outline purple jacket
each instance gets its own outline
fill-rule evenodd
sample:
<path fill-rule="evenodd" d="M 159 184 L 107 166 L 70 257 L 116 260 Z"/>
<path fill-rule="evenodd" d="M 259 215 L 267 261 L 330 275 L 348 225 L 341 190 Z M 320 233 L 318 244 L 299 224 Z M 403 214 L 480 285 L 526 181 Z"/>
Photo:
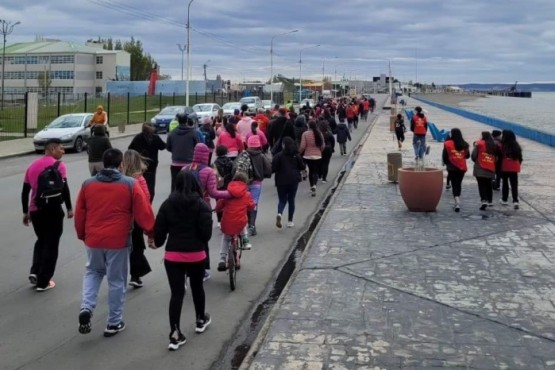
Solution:
<path fill-rule="evenodd" d="M 210 197 L 217 199 L 229 199 L 231 197 L 227 190 L 221 191 L 217 190 L 217 178 L 213 168 L 209 165 L 209 158 L 210 150 L 204 143 L 200 143 L 195 146 L 194 150 L 193 163 L 202 164 L 207 166 L 200 171 L 199 176 L 202 188 L 205 196 L 204 199 L 207 204 L 210 205 Z"/>

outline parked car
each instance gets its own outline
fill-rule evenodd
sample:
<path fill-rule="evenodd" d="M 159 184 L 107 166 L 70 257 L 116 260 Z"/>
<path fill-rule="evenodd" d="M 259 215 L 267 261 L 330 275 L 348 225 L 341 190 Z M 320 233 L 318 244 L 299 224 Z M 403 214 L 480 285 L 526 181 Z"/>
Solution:
<path fill-rule="evenodd" d="M 222 107 L 224 115 L 225 116 L 230 116 L 234 114 L 235 109 L 236 109 L 240 110 L 241 104 L 240 102 L 227 102 L 229 103 L 225 103 Z"/>
<path fill-rule="evenodd" d="M 61 140 L 62 144 L 65 149 L 71 149 L 77 152 L 81 152 L 86 146 L 87 141 L 91 136 L 91 131 L 90 127 L 86 127 L 93 115 L 89 113 L 76 113 L 63 115 L 55 119 L 33 137 L 33 143 L 36 153 L 43 153 L 45 144 L 48 139 L 56 138 Z"/>
<path fill-rule="evenodd" d="M 275 104 L 272 100 L 262 100 L 262 104 L 264 109 L 273 109 L 273 108 Z"/>
<path fill-rule="evenodd" d="M 168 132 L 168 128 L 170 123 L 175 117 L 177 114 L 184 113 L 191 115 L 194 115 L 194 118 L 198 123 L 198 119 L 195 114 L 192 108 L 187 106 L 167 106 L 161 110 L 158 114 L 154 116 L 151 120 L 156 132 Z"/>
<path fill-rule="evenodd" d="M 312 99 L 303 99 L 300 104 L 301 109 L 307 105 L 307 102 L 311 108 L 314 108 L 316 105 L 314 100 Z"/>
<path fill-rule="evenodd" d="M 197 104 L 192 107 L 198 118 L 201 122 L 205 117 L 209 117 L 213 120 L 217 117 L 218 111 L 220 108 L 219 104 L 213 103 L 204 103 L 202 104 Z"/>
<path fill-rule="evenodd" d="M 249 108 L 248 110 L 251 112 L 256 112 L 259 108 L 263 108 L 262 101 L 259 97 L 255 96 L 250 96 L 252 97 L 245 97 L 241 98 L 239 102 L 242 104 L 246 104 Z"/>

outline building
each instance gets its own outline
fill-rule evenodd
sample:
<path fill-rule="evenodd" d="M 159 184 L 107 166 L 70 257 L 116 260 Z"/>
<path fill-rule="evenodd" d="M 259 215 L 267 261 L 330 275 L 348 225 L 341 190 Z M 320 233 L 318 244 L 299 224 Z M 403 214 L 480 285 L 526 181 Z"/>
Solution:
<path fill-rule="evenodd" d="M 4 94 L 6 100 L 20 98 L 25 92 L 78 94 L 98 94 L 106 92 L 106 82 L 113 80 L 130 80 L 130 54 L 122 50 L 104 50 L 101 45 L 95 43 L 84 45 L 58 40 L 38 38 L 33 42 L 12 44 L 5 48 L 5 57 Z"/>

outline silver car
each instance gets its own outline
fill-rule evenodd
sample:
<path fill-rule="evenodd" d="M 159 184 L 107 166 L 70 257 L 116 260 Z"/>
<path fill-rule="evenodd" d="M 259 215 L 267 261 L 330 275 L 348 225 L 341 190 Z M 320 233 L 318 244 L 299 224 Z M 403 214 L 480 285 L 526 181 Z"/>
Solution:
<path fill-rule="evenodd" d="M 87 141 L 91 136 L 91 132 L 90 127 L 86 127 L 88 123 L 92 118 L 92 114 L 88 113 L 76 113 L 63 115 L 55 119 L 42 130 L 37 133 L 33 139 L 34 148 L 37 153 L 43 153 L 46 140 L 54 138 L 61 140 L 62 144 L 65 149 L 72 149 L 76 152 L 81 152 L 86 146 Z"/>
<path fill-rule="evenodd" d="M 208 117 L 214 120 L 217 116 L 220 107 L 218 104 L 214 103 L 200 103 L 202 104 L 197 104 L 192 107 L 194 111 L 199 119 L 200 122 L 202 122 L 204 118 Z"/>
<path fill-rule="evenodd" d="M 262 100 L 263 108 L 266 109 L 270 109 L 270 110 L 274 108 L 275 103 L 271 101 L 273 100 Z"/>
<path fill-rule="evenodd" d="M 241 104 L 240 102 L 227 102 L 229 103 L 225 103 L 222 107 L 224 115 L 225 116 L 230 116 L 234 114 L 235 109 L 240 110 Z"/>

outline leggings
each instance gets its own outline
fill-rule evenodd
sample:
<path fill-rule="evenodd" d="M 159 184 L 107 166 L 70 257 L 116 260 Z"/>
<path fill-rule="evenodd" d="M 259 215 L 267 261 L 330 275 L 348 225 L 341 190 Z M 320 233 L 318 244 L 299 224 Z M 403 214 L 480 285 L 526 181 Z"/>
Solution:
<path fill-rule="evenodd" d="M 480 198 L 482 202 L 492 203 L 493 194 L 492 183 L 492 178 L 488 177 L 476 177 L 478 184 L 478 186 Z"/>
<path fill-rule="evenodd" d="M 448 178 L 451 182 L 452 188 L 452 192 L 454 197 L 460 197 L 461 194 L 462 182 L 464 178 L 465 174 L 465 172 L 456 170 L 451 170 L 453 171 L 448 171 Z"/>
<path fill-rule="evenodd" d="M 183 263 L 164 260 L 165 267 L 171 292 L 171 297 L 169 305 L 169 314 L 170 332 L 176 329 L 180 331 L 180 319 L 185 291 L 186 277 L 189 277 L 190 284 L 195 310 L 197 320 L 203 318 L 205 313 L 205 294 L 203 286 L 204 268 L 204 261 L 192 263 Z"/>
<path fill-rule="evenodd" d="M 509 183 L 510 185 L 512 198 L 514 203 L 519 202 L 518 193 L 518 172 L 501 172 L 502 186 L 502 200 L 507 202 L 509 193 Z"/>
<path fill-rule="evenodd" d="M 148 261 L 144 254 L 146 248 L 144 240 L 143 230 L 135 221 L 132 232 L 132 248 L 131 252 L 129 256 L 130 264 L 130 274 L 132 278 L 138 278 L 144 276 L 152 271 Z"/>
<path fill-rule="evenodd" d="M 288 221 L 292 223 L 295 210 L 295 200 L 298 187 L 298 183 L 290 185 L 285 185 L 277 186 L 278 198 L 279 199 L 278 204 L 278 214 L 283 214 L 286 204 L 288 205 Z"/>
<path fill-rule="evenodd" d="M 327 150 L 327 148 L 323 151 L 320 166 L 320 176 L 319 176 L 322 180 L 327 181 L 327 178 L 329 170 L 329 166 L 332 155 L 332 151 L 331 149 Z"/>
<path fill-rule="evenodd" d="M 309 174 L 308 174 L 310 186 L 314 188 L 317 184 L 318 179 L 320 171 L 321 159 L 307 159 L 305 158 L 304 160 L 308 167 Z"/>

